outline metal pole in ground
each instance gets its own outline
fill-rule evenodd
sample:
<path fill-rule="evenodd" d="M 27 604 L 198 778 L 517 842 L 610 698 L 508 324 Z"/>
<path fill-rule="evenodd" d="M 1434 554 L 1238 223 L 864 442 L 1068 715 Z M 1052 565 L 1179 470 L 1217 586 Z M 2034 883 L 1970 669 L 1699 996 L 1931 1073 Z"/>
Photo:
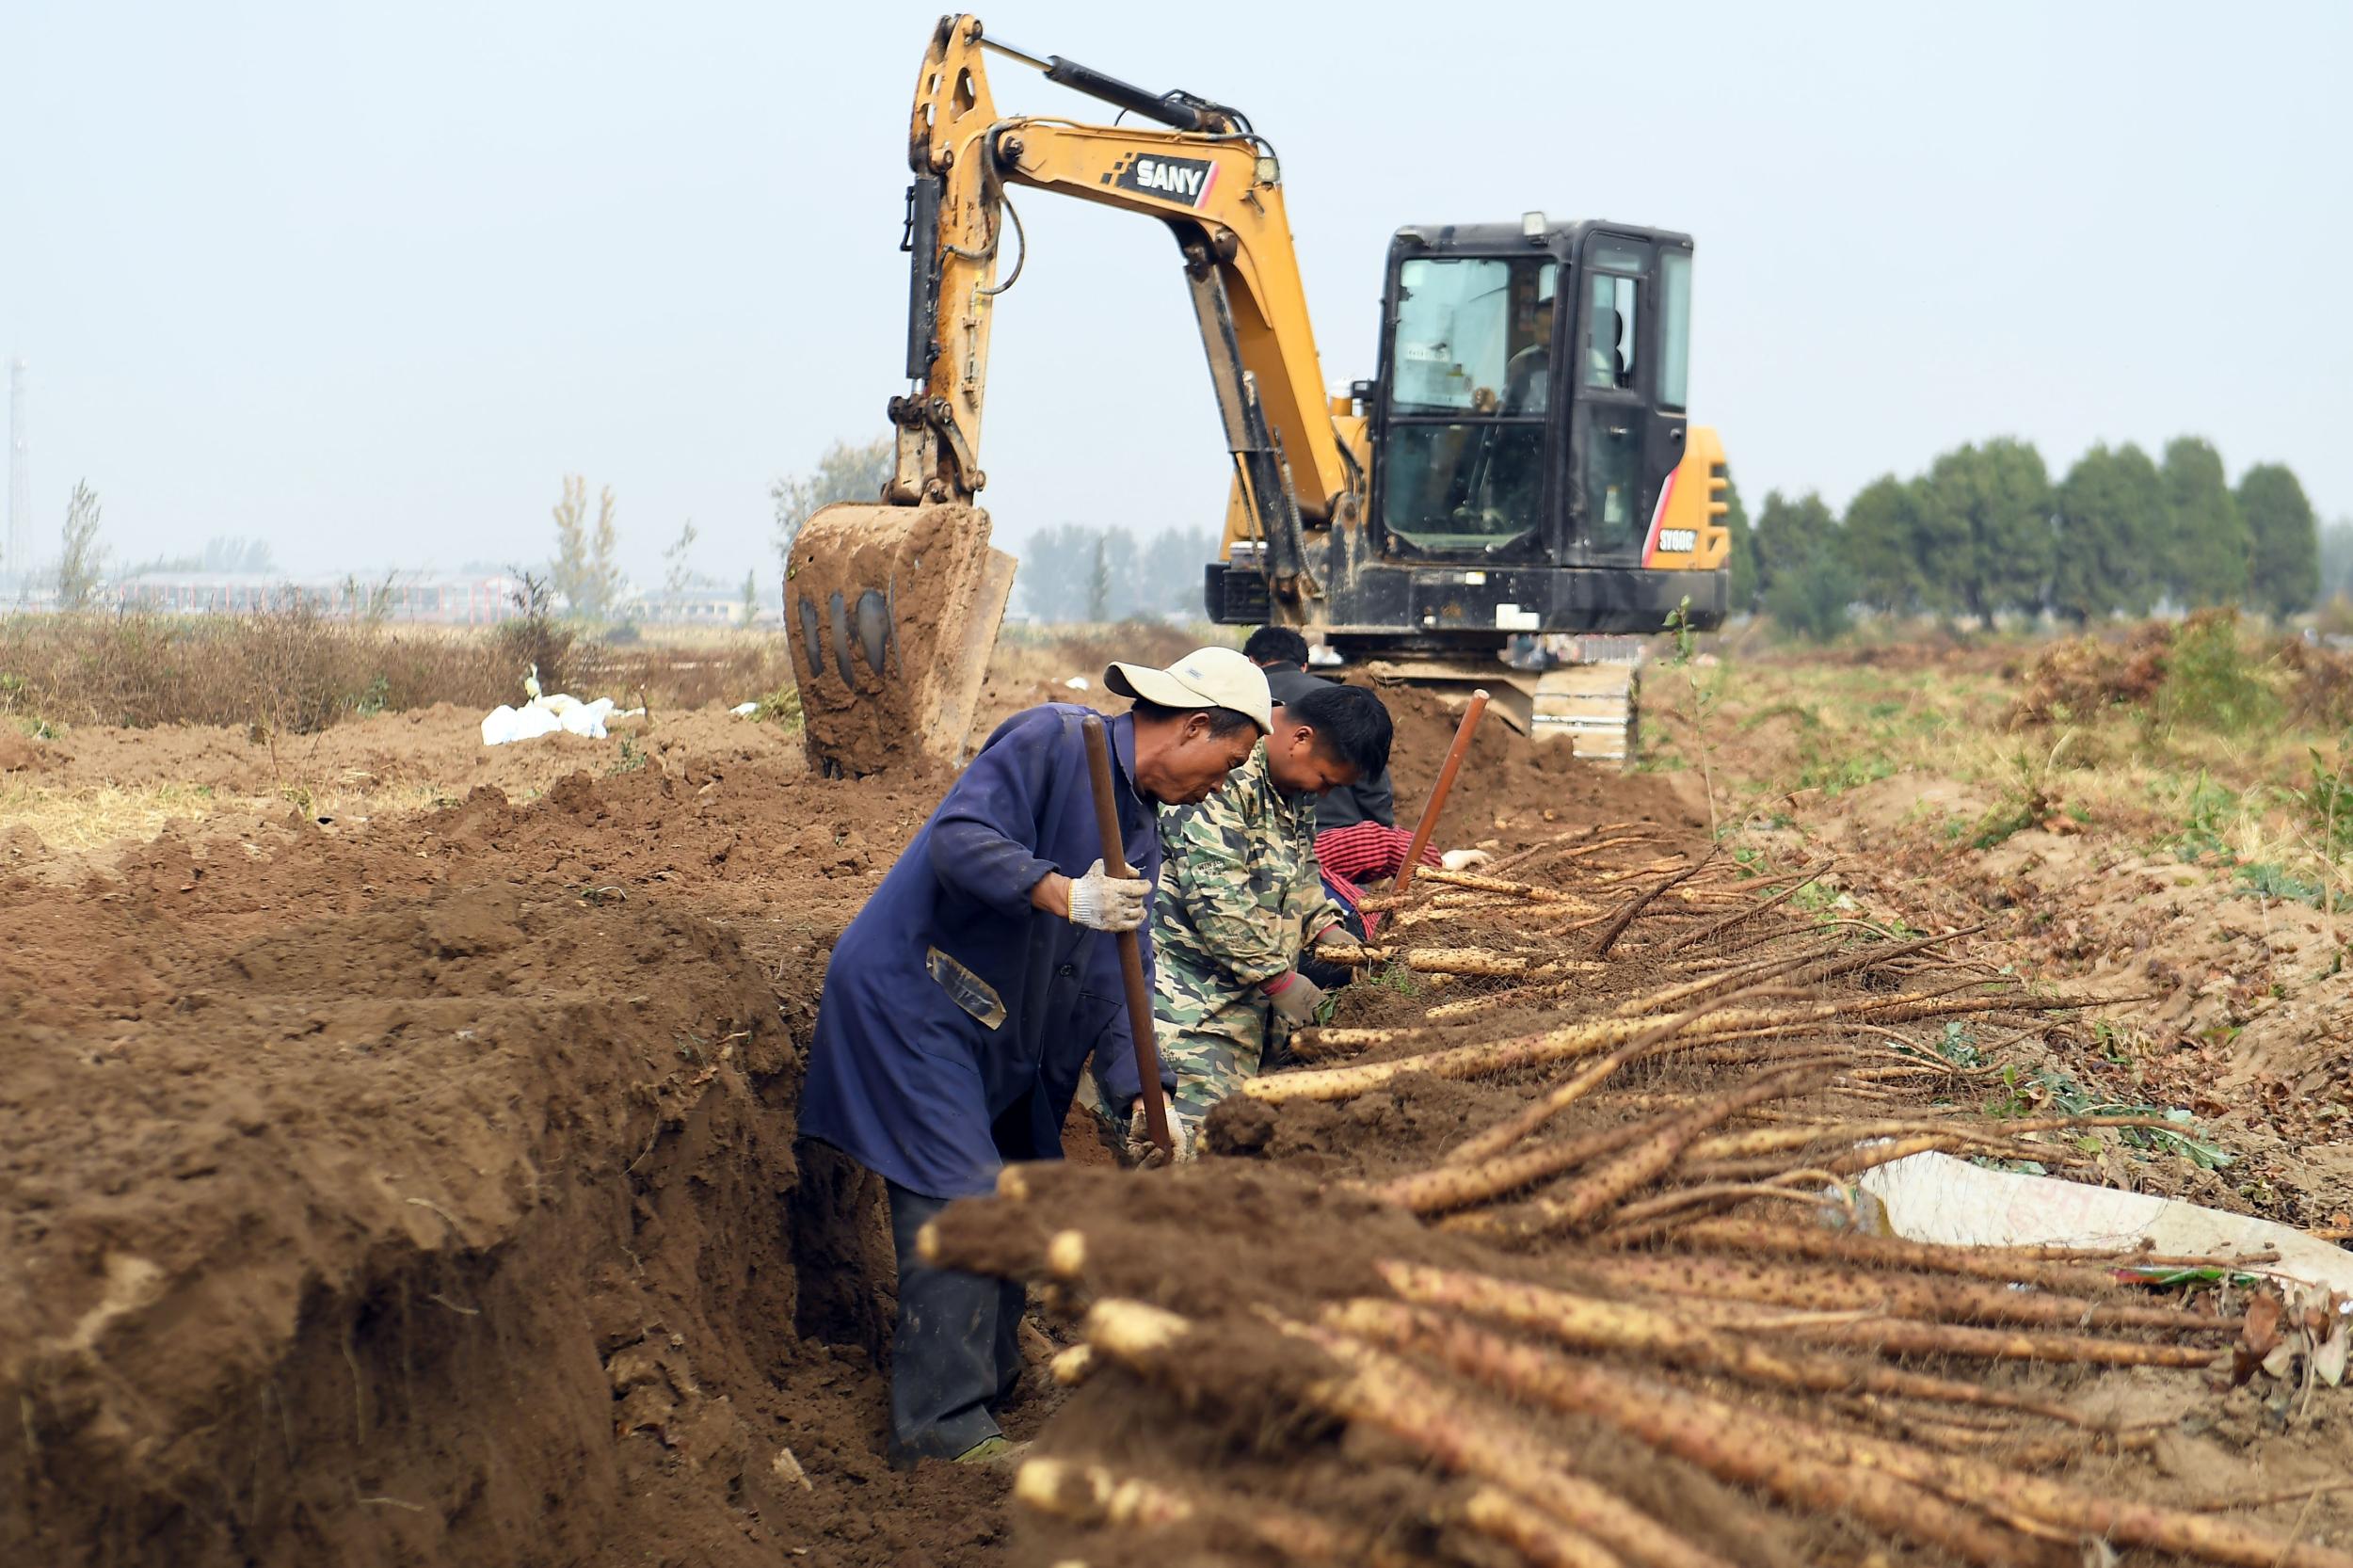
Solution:
<path fill-rule="evenodd" d="M 1393 880 L 1394 894 L 1402 895 L 1407 891 L 1421 856 L 1433 835 L 1444 804 L 1469 746 L 1477 726 L 1488 703 L 1490 695 L 1482 688 L 1473 692 L 1433 788 L 1417 824 L 1403 865 Z"/>

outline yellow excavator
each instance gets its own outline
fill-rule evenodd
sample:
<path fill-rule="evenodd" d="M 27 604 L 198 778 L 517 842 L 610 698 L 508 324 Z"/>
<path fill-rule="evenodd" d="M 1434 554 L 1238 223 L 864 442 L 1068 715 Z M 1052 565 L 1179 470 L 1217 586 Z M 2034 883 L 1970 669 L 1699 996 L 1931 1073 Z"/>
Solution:
<path fill-rule="evenodd" d="M 1526 732 L 1605 760 L 1629 755 L 1636 702 L 1631 662 L 1547 663 L 1530 652 L 1598 634 L 1654 634 L 1680 606 L 1695 630 L 1720 626 L 1728 601 L 1724 456 L 1716 434 L 1687 416 L 1693 242 L 1679 232 L 1604 221 L 1412 225 L 1396 231 L 1386 258 L 1377 376 L 1334 396 L 1323 382 L 1274 149 L 1241 111 L 1180 90 L 1157 94 L 1067 59 L 1014 47 L 968 15 L 942 19 L 927 48 L 914 98 L 904 249 L 913 255 L 904 394 L 890 400 L 897 465 L 876 504 L 838 503 L 810 517 L 788 556 L 784 605 L 811 760 L 825 773 L 865 775 L 910 753 L 961 760 L 1016 566 L 990 545 L 980 452 L 989 340 L 998 299 L 1018 276 L 1021 237 L 1010 188 L 1041 189 L 1166 223 L 1177 244 L 1234 468 L 1221 558 L 1206 565 L 1206 611 L 1220 625 L 1293 625 L 1380 679 L 1493 692 L 1498 712 Z M 992 52 L 1150 124 L 1000 116 L 984 65 Z"/>

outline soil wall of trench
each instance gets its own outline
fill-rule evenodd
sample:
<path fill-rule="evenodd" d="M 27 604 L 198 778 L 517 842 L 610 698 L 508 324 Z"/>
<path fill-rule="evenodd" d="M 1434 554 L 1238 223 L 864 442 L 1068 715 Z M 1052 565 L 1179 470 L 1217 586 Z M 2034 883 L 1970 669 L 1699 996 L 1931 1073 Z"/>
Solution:
<path fill-rule="evenodd" d="M 957 1562 L 994 1544 L 1000 1481 L 927 1474 L 920 1508 L 878 1458 L 890 1263 L 869 1178 L 793 1139 L 803 1046 L 829 942 L 878 877 L 882 859 L 921 815 L 917 794 L 816 784 L 773 755 L 690 760 L 657 756 L 641 773 L 568 778 L 528 807 L 488 791 L 411 824 L 342 835 L 296 817 L 226 840 L 174 830 L 68 888 L 23 871 L 0 877 L 0 1561 L 61 1565 L 889 1561 Z"/>

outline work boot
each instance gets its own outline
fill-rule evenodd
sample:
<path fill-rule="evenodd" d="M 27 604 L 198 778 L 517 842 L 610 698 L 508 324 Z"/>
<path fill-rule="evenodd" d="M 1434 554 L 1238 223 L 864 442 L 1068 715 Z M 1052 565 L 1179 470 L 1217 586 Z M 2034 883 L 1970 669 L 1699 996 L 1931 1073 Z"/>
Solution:
<path fill-rule="evenodd" d="M 954 1457 L 952 1463 L 962 1464 L 969 1464 L 1007 1465 L 1019 1462 L 1030 1445 L 1027 1441 L 1015 1443 L 1000 1434 L 991 1436 Z"/>

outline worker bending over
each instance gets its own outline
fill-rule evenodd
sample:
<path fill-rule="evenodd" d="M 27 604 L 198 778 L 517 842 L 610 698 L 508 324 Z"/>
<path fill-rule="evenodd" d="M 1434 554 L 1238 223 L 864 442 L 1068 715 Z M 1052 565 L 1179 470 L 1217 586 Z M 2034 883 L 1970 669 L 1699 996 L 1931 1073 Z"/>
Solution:
<path fill-rule="evenodd" d="M 1308 671 L 1309 647 L 1300 632 L 1288 627 L 1265 626 L 1253 632 L 1243 645 L 1243 655 L 1265 672 L 1273 702 L 1286 705 L 1319 688 L 1338 683 Z M 1326 831 L 1368 821 L 1394 827 L 1394 790 L 1385 764 L 1361 778 L 1325 792 L 1312 805 L 1317 830 Z"/>
<path fill-rule="evenodd" d="M 1316 803 L 1316 852 L 1328 890 L 1348 912 L 1352 934 L 1367 939 L 1373 919 L 1358 911 L 1365 883 L 1393 878 L 1403 866 L 1414 836 L 1395 824 L 1393 783 L 1385 767 L 1378 775 L 1326 792 Z M 1254 631 L 1244 644 L 1243 654 L 1266 672 L 1273 699 L 1277 705 L 1295 701 L 1302 694 L 1334 682 L 1308 670 L 1309 649 L 1304 636 L 1292 628 L 1269 625 Z M 1477 849 L 1445 850 L 1428 844 L 1420 853 L 1422 865 L 1469 871 L 1491 858 Z"/>
<path fill-rule="evenodd" d="M 1177 1074 L 1171 1121 L 1181 1159 L 1189 1156 L 1209 1110 L 1260 1070 L 1271 1027 L 1286 1033 L 1311 1019 L 1324 990 L 1300 970 L 1311 949 L 1357 946 L 1322 883 L 1314 849 L 1316 798 L 1325 791 L 1385 772 L 1393 730 L 1385 707 L 1367 689 L 1321 682 L 1275 709 L 1269 735 L 1216 791 L 1198 803 L 1161 813 L 1162 871 L 1152 914 L 1157 960 L 1155 1019 L 1161 1060 Z"/>
<path fill-rule="evenodd" d="M 1092 795 L 1080 706 L 1050 702 L 1009 718 L 988 739 L 835 946 L 824 982 L 803 1095 L 801 1132 L 840 1148 L 886 1180 L 898 1275 L 898 1318 L 892 1344 L 889 1456 L 902 1465 L 922 1458 L 984 1459 L 1005 1447 L 990 1408 L 1012 1391 L 1022 1367 L 1016 1336 L 1025 1297 L 1019 1285 L 926 1265 L 916 1256 L 917 1232 L 952 1199 L 988 1192 L 1005 1161 L 1061 1158 L 1060 1128 L 1090 1054 L 1112 1092 L 1132 1098 L 1141 1091 L 1113 934 L 1142 926 L 1160 856 L 1154 808 L 1198 803 L 1253 752 L 1271 717 L 1264 677 L 1233 649 L 1203 648 L 1163 670 L 1113 663 L 1104 682 L 1135 705 L 1107 723 L 1121 837 L 1134 879 L 1108 875 Z"/>

